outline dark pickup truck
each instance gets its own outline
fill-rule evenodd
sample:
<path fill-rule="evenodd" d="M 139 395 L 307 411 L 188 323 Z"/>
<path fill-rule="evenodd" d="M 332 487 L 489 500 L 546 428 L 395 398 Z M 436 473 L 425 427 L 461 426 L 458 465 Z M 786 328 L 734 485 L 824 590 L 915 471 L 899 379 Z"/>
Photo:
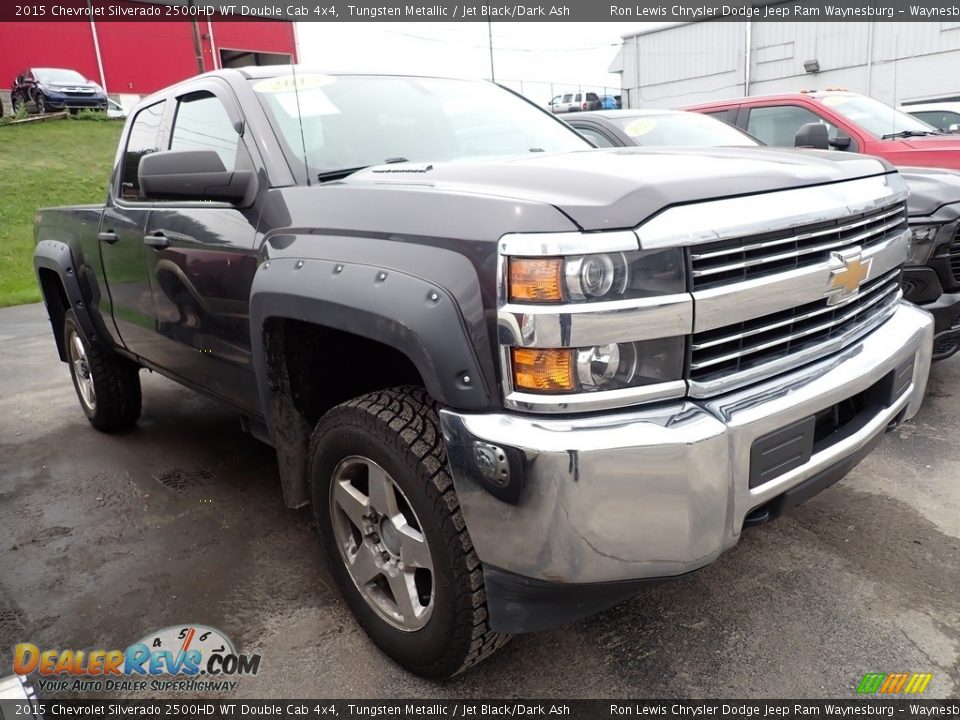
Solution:
<path fill-rule="evenodd" d="M 311 507 L 333 577 L 360 624 L 385 653 L 424 677 L 447 677 L 489 655 L 513 633 L 536 630 L 600 611 L 647 584 L 702 568 L 738 542 L 743 528 L 770 520 L 844 476 L 895 425 L 912 417 L 921 405 L 931 358 L 933 326 L 930 314 L 902 301 L 901 269 L 910 247 L 904 180 L 883 160 L 840 152 L 829 159 L 763 148 L 595 149 L 551 114 L 493 84 L 432 78 L 328 75 L 287 67 L 218 70 L 149 96 L 127 119 L 105 205 L 47 209 L 37 212 L 35 264 L 61 359 L 68 363 L 85 416 L 101 431 L 120 431 L 136 423 L 141 409 L 139 370 L 146 367 L 234 406 L 251 434 L 275 446 L 285 503 Z"/>

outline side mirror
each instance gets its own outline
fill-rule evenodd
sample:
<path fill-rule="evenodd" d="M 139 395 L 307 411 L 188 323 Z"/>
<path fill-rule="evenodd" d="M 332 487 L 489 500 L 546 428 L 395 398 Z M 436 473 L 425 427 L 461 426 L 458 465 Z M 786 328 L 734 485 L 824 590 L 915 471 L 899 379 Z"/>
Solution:
<path fill-rule="evenodd" d="M 253 182 L 253 172 L 245 170 L 227 171 L 219 155 L 211 150 L 192 150 L 182 151 L 172 150 L 151 153 L 142 157 L 139 162 L 138 174 L 141 192 L 144 199 L 214 200 L 232 202 L 238 202 L 245 197 Z"/>
<path fill-rule="evenodd" d="M 845 150 L 849 148 L 852 142 L 850 137 L 841 131 L 838 131 L 836 138 L 828 141 L 829 145 L 839 150 Z"/>
<path fill-rule="evenodd" d="M 960 133 L 960 124 L 954 123 L 956 124 L 951 124 L 948 128 L 948 132 L 955 133 Z"/>
<path fill-rule="evenodd" d="M 828 129 L 826 125 L 819 123 L 806 123 L 798 131 L 795 136 L 794 146 L 802 148 L 810 148 L 826 150 L 829 149 L 829 140 Z"/>

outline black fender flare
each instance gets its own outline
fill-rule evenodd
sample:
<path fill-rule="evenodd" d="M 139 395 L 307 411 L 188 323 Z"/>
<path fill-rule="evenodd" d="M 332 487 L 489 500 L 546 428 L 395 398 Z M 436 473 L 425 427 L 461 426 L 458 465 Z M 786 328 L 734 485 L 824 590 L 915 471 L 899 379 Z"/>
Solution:
<path fill-rule="evenodd" d="M 489 388 L 479 360 L 465 328 L 459 305 L 453 294 L 439 283 L 434 283 L 400 270 L 382 268 L 367 264 L 286 257 L 262 262 L 252 282 L 250 305 L 251 344 L 259 391 L 269 429 L 272 425 L 269 413 L 271 388 L 267 370 L 263 335 L 265 321 L 277 317 L 305 321 L 358 335 L 393 347 L 408 357 L 418 370 L 431 396 L 439 402 L 461 409 L 484 409 L 490 405 Z"/>
<path fill-rule="evenodd" d="M 51 310 L 52 299 L 48 297 L 40 273 L 41 269 L 51 270 L 56 273 L 64 290 L 68 305 L 63 310 L 72 309 L 76 315 L 83 338 L 90 345 L 103 346 L 107 344 L 108 334 L 98 321 L 99 315 L 91 311 L 90 302 L 83 293 L 74 256 L 68 244 L 57 240 L 43 240 L 37 243 L 34 252 L 34 264 L 38 282 L 52 325 L 60 359 L 66 362 L 66 353 L 63 343 L 62 333 L 58 332 Z"/>

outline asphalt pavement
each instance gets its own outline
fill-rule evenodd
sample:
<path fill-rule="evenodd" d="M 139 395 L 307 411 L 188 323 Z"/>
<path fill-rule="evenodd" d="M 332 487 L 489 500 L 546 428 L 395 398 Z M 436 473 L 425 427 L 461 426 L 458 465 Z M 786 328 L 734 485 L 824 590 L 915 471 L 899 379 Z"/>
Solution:
<path fill-rule="evenodd" d="M 865 672 L 933 672 L 926 697 L 960 696 L 960 538 L 959 357 L 934 365 L 925 404 L 918 417 L 894 432 L 844 480 L 776 522 L 746 531 L 739 545 L 701 572 L 651 589 L 597 617 L 551 631 L 514 638 L 499 654 L 459 678 L 438 684 L 413 677 L 384 657 L 356 626 L 323 565 L 309 513 L 284 508 L 272 449 L 244 434 L 234 412 L 156 375 L 143 372 L 144 412 L 136 431 L 106 436 L 90 428 L 79 407 L 66 366 L 59 361 L 42 304 L 0 310 L 0 676 L 11 671 L 14 643 L 33 642 L 42 648 L 121 649 L 159 628 L 195 622 L 224 630 L 243 652 L 262 654 L 260 674 L 240 681 L 235 697 L 432 697 L 604 697 L 849 698 Z"/>

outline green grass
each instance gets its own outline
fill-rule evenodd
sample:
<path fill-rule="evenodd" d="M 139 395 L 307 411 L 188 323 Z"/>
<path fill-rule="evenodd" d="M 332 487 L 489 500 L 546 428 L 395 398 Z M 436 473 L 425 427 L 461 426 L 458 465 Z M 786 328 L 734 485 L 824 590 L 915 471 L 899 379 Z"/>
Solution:
<path fill-rule="evenodd" d="M 0 126 L 0 307 L 39 301 L 40 297 L 32 264 L 34 215 L 37 208 L 103 202 L 114 157 L 123 125 L 121 121 L 101 122 L 84 122 L 68 119 L 17 125 Z"/>

